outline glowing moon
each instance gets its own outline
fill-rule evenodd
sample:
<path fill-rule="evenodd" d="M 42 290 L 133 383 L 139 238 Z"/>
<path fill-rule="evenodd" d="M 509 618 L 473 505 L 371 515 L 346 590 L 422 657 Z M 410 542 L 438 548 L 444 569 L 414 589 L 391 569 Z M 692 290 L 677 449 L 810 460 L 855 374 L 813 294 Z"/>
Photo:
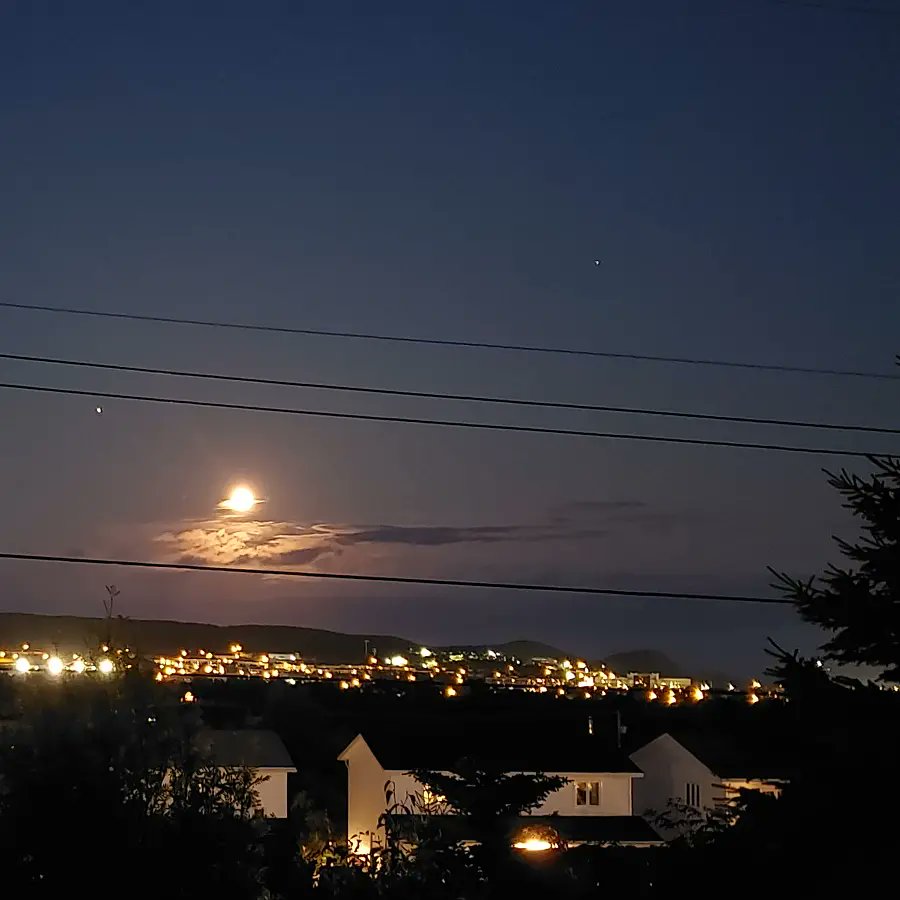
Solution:
<path fill-rule="evenodd" d="M 253 509 L 257 501 L 252 491 L 247 486 L 240 486 L 233 489 L 229 497 L 222 505 L 226 508 L 239 513 L 246 513 Z"/>

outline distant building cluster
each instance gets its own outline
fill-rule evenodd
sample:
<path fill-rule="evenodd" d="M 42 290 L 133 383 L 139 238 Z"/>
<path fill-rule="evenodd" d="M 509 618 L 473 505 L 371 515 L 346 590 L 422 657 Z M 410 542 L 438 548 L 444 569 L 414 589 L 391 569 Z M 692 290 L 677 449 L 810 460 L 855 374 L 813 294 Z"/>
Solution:
<path fill-rule="evenodd" d="M 157 682 L 190 682 L 201 679 L 246 679 L 279 680 L 288 684 L 330 682 L 345 691 L 364 689 L 367 683 L 392 681 L 433 684 L 449 699 L 465 694 L 478 684 L 494 691 L 518 691 L 588 699 L 614 694 L 638 694 L 646 700 L 669 705 L 699 702 L 712 695 L 744 694 L 748 703 L 781 696 L 779 686 L 765 685 L 754 679 L 744 686 L 711 684 L 691 677 L 667 676 L 658 672 L 633 672 L 618 674 L 604 664 L 593 664 L 577 659 L 541 657 L 524 660 L 489 650 L 431 650 L 426 647 L 410 648 L 407 653 L 384 656 L 369 655 L 362 661 L 325 664 L 303 658 L 299 653 L 247 651 L 236 642 L 223 652 L 201 648 L 193 650 L 186 648 L 164 655 L 144 658 L 128 647 L 115 649 L 104 643 L 93 652 L 64 654 L 23 644 L 16 650 L 0 650 L 0 671 L 18 675 L 41 674 L 54 678 L 87 674 L 109 675 L 130 667 L 149 672 Z"/>

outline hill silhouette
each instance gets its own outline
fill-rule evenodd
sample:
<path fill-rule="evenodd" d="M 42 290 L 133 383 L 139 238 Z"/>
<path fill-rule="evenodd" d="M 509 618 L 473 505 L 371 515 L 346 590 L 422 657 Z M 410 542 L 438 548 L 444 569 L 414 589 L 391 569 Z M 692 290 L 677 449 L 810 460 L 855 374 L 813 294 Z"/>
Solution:
<path fill-rule="evenodd" d="M 403 636 L 374 633 L 349 633 L 299 626 L 262 624 L 220 625 L 192 622 L 114 618 L 111 625 L 113 642 L 119 646 L 126 645 L 149 657 L 182 649 L 223 652 L 238 642 L 246 652 L 296 653 L 306 659 L 326 663 L 364 661 L 366 645 L 381 658 L 398 654 L 406 655 L 422 643 Z M 35 649 L 65 653 L 83 653 L 96 647 L 106 638 L 106 620 L 98 617 L 64 616 L 24 613 L 0 613 L 0 649 L 13 650 L 27 642 Z M 602 660 L 615 672 L 625 674 L 632 671 L 653 672 L 675 676 L 692 674 L 661 651 L 644 649 L 613 654 Z M 539 641 L 519 639 L 501 643 L 460 645 L 431 649 L 451 649 L 464 652 L 492 649 L 500 654 L 526 660 L 536 657 L 576 659 L 577 655 Z M 725 677 L 717 673 L 698 673 L 718 681 Z"/>
<path fill-rule="evenodd" d="M 231 644 L 239 643 L 246 652 L 295 652 L 306 658 L 328 662 L 364 660 L 367 639 L 371 650 L 376 649 L 380 656 L 406 652 L 418 643 L 399 636 L 376 634 L 351 634 L 297 626 L 251 624 L 222 626 L 204 623 L 116 618 L 111 623 L 113 641 L 118 645 L 128 645 L 146 656 L 172 652 L 182 648 L 226 652 Z M 106 622 L 102 618 L 15 613 L 0 613 L 0 647 L 10 649 L 27 642 L 37 649 L 57 648 L 59 652 L 82 652 L 97 645 L 106 635 Z"/>
<path fill-rule="evenodd" d="M 246 652 L 296 653 L 307 659 L 332 663 L 364 660 L 367 640 L 370 652 L 376 651 L 380 657 L 406 653 L 422 643 L 402 636 L 371 633 L 346 633 L 299 626 L 254 624 L 224 626 L 204 623 L 116 618 L 111 623 L 113 641 L 118 645 L 128 645 L 146 656 L 173 652 L 183 648 L 224 653 L 233 643 L 239 643 Z M 105 639 L 107 626 L 103 618 L 17 613 L 0 613 L 0 649 L 14 649 L 26 642 L 36 649 L 48 650 L 53 648 L 62 653 L 83 653 Z M 564 652 L 540 642 L 518 640 L 489 646 L 499 653 L 526 659 L 536 656 L 563 657 Z M 473 645 L 464 649 L 484 649 L 489 645 Z"/>
<path fill-rule="evenodd" d="M 654 672 L 675 677 L 687 677 L 690 673 L 684 671 L 684 667 L 680 665 L 663 652 L 651 649 L 638 649 L 638 650 L 615 653 L 606 657 L 604 661 L 615 673 L 624 674 L 631 672 Z"/>

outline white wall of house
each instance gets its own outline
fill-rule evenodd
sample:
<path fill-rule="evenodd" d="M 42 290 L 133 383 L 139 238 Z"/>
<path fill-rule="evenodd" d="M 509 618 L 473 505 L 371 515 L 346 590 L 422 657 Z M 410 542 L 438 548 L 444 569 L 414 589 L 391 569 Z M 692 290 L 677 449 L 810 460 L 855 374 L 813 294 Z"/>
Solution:
<path fill-rule="evenodd" d="M 722 796 L 721 782 L 712 771 L 669 734 L 663 734 L 630 755 L 630 759 L 644 772 L 644 777 L 636 780 L 634 788 L 634 811 L 641 816 L 649 810 L 663 811 L 671 798 L 694 803 L 698 808 L 713 807 Z"/>
<path fill-rule="evenodd" d="M 404 771 L 383 769 L 362 737 L 358 736 L 339 758 L 348 764 L 348 838 L 359 840 L 359 852 L 367 852 L 374 842 L 383 840 L 383 831 L 378 831 L 378 820 L 385 811 L 385 784 L 389 784 L 394 793 L 393 800 L 402 804 L 417 796 L 422 798 L 423 786 Z M 534 811 L 533 815 L 549 815 L 553 813 L 568 816 L 628 816 L 633 814 L 632 795 L 632 780 L 641 780 L 637 773 L 569 773 L 545 773 L 561 775 L 571 781 L 559 790 L 552 793 L 542 805 Z M 580 782 L 585 785 L 587 798 L 591 797 L 589 785 L 596 782 L 599 786 L 596 805 L 590 803 L 578 804 L 577 786 Z"/>
<path fill-rule="evenodd" d="M 267 778 L 257 788 L 258 797 L 263 813 L 268 817 L 273 817 L 281 819 L 286 818 L 288 813 L 287 780 L 289 770 L 284 768 L 261 768 L 255 770 L 259 776 Z"/>
<path fill-rule="evenodd" d="M 543 803 L 533 811 L 532 815 L 549 815 L 555 813 L 568 816 L 579 815 L 632 816 L 632 775 L 625 773 L 560 773 L 548 772 L 547 775 L 558 775 L 569 780 L 562 788 L 551 793 Z M 383 771 L 381 785 L 388 781 L 393 782 L 396 800 L 402 802 L 408 797 L 422 796 L 423 786 L 411 776 L 401 771 Z M 585 785 L 586 803 L 577 804 L 577 784 Z M 590 784 L 599 785 L 594 797 L 600 802 L 595 805 L 589 802 L 591 798 Z M 380 812 L 384 810 L 384 799 L 382 791 L 382 806 Z"/>
<path fill-rule="evenodd" d="M 533 811 L 533 815 L 549 815 L 555 813 L 566 816 L 632 816 L 632 781 L 637 780 L 632 773 L 569 773 L 546 773 L 559 775 L 570 780 L 562 788 L 550 794 L 544 803 Z M 578 784 L 585 785 L 586 803 L 578 805 Z M 590 802 L 593 798 L 591 784 L 598 784 L 595 796 L 599 802 L 596 806 Z"/>
<path fill-rule="evenodd" d="M 379 838 L 378 821 L 385 810 L 385 783 L 389 777 L 361 736 L 357 737 L 338 758 L 347 763 L 348 779 L 347 808 L 348 812 L 347 833 L 351 846 L 361 853 L 367 853 L 375 842 L 383 838 L 383 830 Z M 404 797 L 405 791 L 400 793 L 400 799 Z"/>

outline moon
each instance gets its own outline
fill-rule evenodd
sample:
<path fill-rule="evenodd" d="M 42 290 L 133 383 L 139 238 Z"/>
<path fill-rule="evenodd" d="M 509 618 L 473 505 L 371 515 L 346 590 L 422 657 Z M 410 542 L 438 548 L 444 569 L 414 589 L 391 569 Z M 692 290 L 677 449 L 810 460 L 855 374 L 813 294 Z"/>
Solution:
<path fill-rule="evenodd" d="M 252 510 L 258 501 L 250 488 L 243 486 L 237 486 L 231 492 L 227 500 L 223 502 L 222 506 L 235 512 L 240 513 L 246 513 Z"/>

